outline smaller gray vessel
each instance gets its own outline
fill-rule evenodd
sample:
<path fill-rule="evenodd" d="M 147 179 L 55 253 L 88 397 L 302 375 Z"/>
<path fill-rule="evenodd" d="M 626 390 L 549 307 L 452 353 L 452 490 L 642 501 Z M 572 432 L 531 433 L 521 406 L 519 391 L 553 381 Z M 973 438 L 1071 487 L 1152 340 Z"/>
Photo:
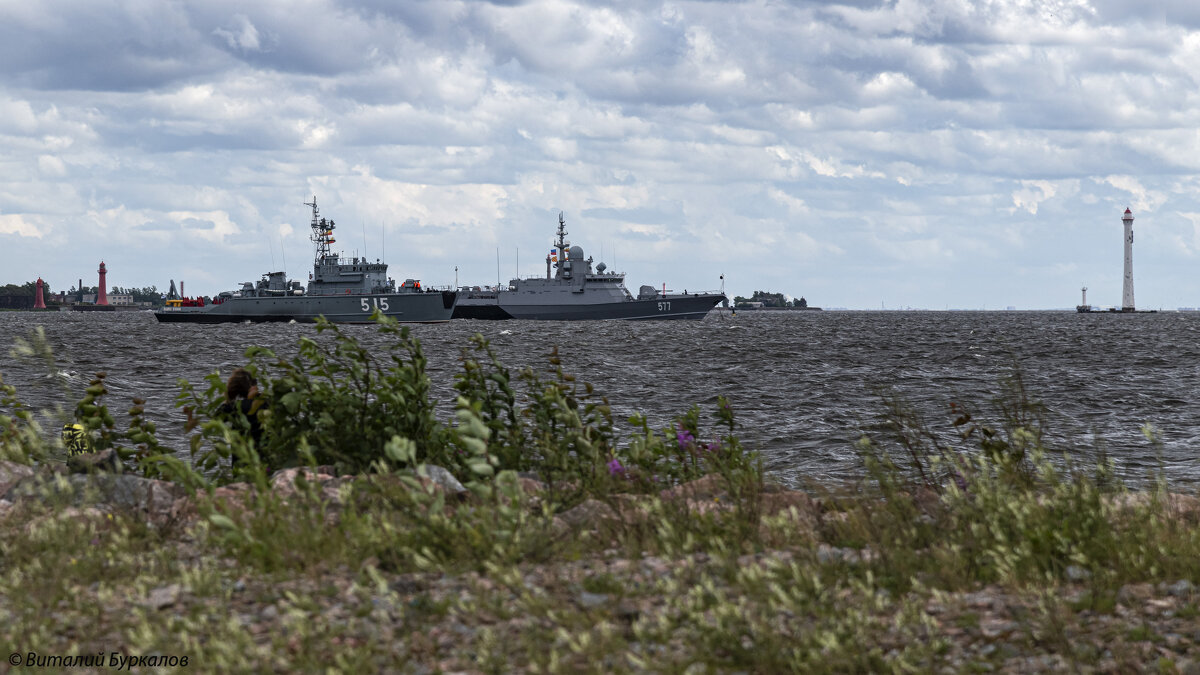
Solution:
<path fill-rule="evenodd" d="M 223 292 L 211 299 L 169 298 L 165 307 L 154 312 L 159 322 L 212 323 L 285 321 L 314 322 L 320 315 L 335 323 L 367 323 L 375 310 L 403 322 L 444 322 L 451 319 L 458 294 L 453 291 L 422 289 L 419 280 L 408 279 L 399 288 L 387 275 L 387 264 L 358 258 L 343 259 L 331 250 L 336 226 L 334 222 L 321 217 L 314 197 L 312 203 L 311 239 L 316 247 L 313 270 L 306 290 L 298 281 L 288 281 L 284 272 L 265 273 L 257 283 L 244 282 L 239 290 Z"/>
<path fill-rule="evenodd" d="M 507 288 L 492 290 L 462 288 L 453 318 L 495 320 L 508 319 L 545 320 L 624 320 L 701 319 L 720 302 L 728 300 L 723 293 L 660 293 L 654 286 L 642 285 L 636 298 L 625 288 L 625 274 L 606 271 L 603 261 L 593 268 L 593 259 L 586 256 L 581 246 L 571 246 L 566 237 L 564 216 L 560 212 L 556 242 L 546 260 L 546 278 L 511 279 Z"/>

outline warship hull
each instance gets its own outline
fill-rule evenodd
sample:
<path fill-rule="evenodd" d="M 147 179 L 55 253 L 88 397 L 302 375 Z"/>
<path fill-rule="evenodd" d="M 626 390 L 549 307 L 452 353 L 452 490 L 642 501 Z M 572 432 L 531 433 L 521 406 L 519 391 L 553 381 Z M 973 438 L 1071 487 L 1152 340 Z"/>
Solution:
<path fill-rule="evenodd" d="M 429 323 L 449 321 L 453 315 L 456 293 L 449 291 L 363 295 L 230 298 L 219 304 L 196 307 L 168 307 L 155 311 L 158 322 L 182 323 L 288 322 L 311 323 L 321 316 L 334 323 L 370 323 L 370 317 L 375 310 L 400 322 Z"/>
<path fill-rule="evenodd" d="M 636 297 L 627 290 L 623 273 L 610 272 L 603 261 L 593 267 L 593 259 L 587 256 L 581 246 L 571 244 L 566 240 L 565 219 L 560 211 L 556 238 L 546 256 L 546 277 L 513 278 L 507 286 L 461 288 L 454 314 L 455 319 L 502 320 L 507 319 L 564 321 L 591 320 L 701 320 L 715 306 L 726 299 L 724 292 L 685 293 L 668 292 L 664 284 L 661 294 L 654 286 L 642 286 Z"/>
<path fill-rule="evenodd" d="M 458 293 L 453 291 L 422 290 L 419 280 L 407 279 L 399 286 L 387 276 L 388 265 L 377 260 L 373 262 L 357 256 L 348 259 L 333 251 L 335 222 L 320 216 L 315 195 L 313 201 L 304 203 L 312 209 L 310 241 L 315 245 L 313 268 L 306 290 L 298 281 L 289 281 L 283 271 L 267 272 L 258 283 L 244 282 L 240 290 L 223 292 L 214 298 L 181 298 L 176 293 L 173 279 L 164 307 L 154 313 L 158 321 L 170 323 L 315 322 L 320 316 L 334 323 L 369 323 L 373 314 L 379 312 L 400 322 L 419 323 L 445 322 L 451 320 Z"/>
<path fill-rule="evenodd" d="M 452 316 L 456 319 L 500 320 L 508 319 L 527 320 L 699 320 L 704 318 L 712 308 L 725 299 L 723 294 L 670 295 L 654 299 L 636 299 L 607 302 L 548 303 L 544 304 L 522 303 L 516 298 L 509 300 L 506 293 L 501 293 L 499 298 L 474 299 L 469 297 L 460 298 Z"/>

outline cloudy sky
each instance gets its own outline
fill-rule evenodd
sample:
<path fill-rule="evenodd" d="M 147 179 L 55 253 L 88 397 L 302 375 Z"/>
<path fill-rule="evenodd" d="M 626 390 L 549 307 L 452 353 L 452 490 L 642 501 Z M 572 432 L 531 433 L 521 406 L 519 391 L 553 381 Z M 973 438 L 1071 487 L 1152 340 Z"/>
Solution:
<path fill-rule="evenodd" d="M 107 261 L 109 285 L 159 286 L 184 278 L 189 292 L 211 294 L 282 267 L 301 280 L 311 268 L 307 201 L 315 194 L 347 254 L 387 258 L 393 276 L 443 284 L 486 283 L 513 276 L 539 274 L 561 209 L 573 242 L 628 275 L 628 285 L 655 284 L 678 290 L 718 289 L 722 272 L 730 292 L 779 291 L 828 308 L 1071 308 L 1086 283 L 1092 304 L 1120 304 L 1122 257 L 1121 212 L 1134 211 L 1136 297 L 1141 308 L 1200 306 L 1200 5 L 1189 0 L 910 0 L 637 2 L 328 1 L 0 0 L 0 244 L 4 253 L 2 284 L 44 277 L 56 290 L 94 281 L 99 260 Z"/>

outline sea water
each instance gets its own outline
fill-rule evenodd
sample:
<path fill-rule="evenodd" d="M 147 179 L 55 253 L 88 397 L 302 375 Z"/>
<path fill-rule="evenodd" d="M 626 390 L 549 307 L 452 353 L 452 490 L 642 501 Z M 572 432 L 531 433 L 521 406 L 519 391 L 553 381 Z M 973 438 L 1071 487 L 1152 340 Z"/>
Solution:
<path fill-rule="evenodd" d="M 714 310 L 704 321 L 590 322 L 457 321 L 412 327 L 428 359 L 428 371 L 445 420 L 451 417 L 454 378 L 471 335 L 481 332 L 513 373 L 526 366 L 546 370 L 550 352 L 557 347 L 564 369 L 608 397 L 624 434 L 632 433 L 625 419 L 640 410 L 658 427 L 697 404 L 708 421 L 719 394 L 731 400 L 744 446 L 760 453 L 769 472 L 790 485 L 861 477 L 855 442 L 866 434 L 885 443 L 881 393 L 900 394 L 937 434 L 948 441 L 954 432 L 950 404 L 958 404 L 989 420 L 1004 377 L 1018 369 L 1032 398 L 1044 404 L 1049 444 L 1088 464 L 1103 451 L 1115 461 L 1121 476 L 1137 483 L 1161 468 L 1173 484 L 1200 483 L 1200 313 L 1123 314 L 1050 312 L 960 312 L 746 311 L 735 314 Z M 41 407 L 74 404 L 94 372 L 107 372 L 109 410 L 123 413 L 132 397 L 146 398 L 147 416 L 159 425 L 160 440 L 187 456 L 182 412 L 174 406 L 180 377 L 196 383 L 214 369 L 227 376 L 250 345 L 263 345 L 290 356 L 299 337 L 316 335 L 315 326 L 291 323 L 194 325 L 158 323 L 149 312 L 77 313 L 0 312 L 1 374 L 25 402 Z M 6 355 L 9 344 L 41 325 L 57 359 L 53 370 Z M 386 340 L 370 326 L 342 327 L 382 353 Z M 1147 423 L 1160 433 L 1161 444 L 1149 443 L 1142 431 Z"/>

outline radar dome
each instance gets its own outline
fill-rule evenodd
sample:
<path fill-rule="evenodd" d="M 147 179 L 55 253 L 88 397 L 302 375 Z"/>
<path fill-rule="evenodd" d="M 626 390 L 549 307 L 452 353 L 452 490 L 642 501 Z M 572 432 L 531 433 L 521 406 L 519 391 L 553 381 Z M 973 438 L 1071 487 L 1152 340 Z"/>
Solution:
<path fill-rule="evenodd" d="M 575 260 L 582 261 L 584 258 L 584 252 L 581 246 L 572 246 L 569 250 L 569 260 Z"/>
<path fill-rule="evenodd" d="M 597 265 L 596 269 L 598 273 L 602 273 L 607 269 L 607 265 L 603 262 L 602 262 Z"/>

